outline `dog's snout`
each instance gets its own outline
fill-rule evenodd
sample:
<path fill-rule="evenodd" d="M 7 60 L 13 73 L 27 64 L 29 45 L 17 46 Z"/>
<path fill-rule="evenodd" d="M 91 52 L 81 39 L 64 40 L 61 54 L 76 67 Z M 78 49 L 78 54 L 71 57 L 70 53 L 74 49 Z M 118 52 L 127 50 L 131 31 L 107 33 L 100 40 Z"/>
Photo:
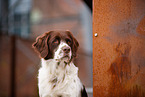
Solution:
<path fill-rule="evenodd" d="M 69 53 L 70 52 L 70 48 L 68 47 L 63 47 L 63 52 L 65 53 Z"/>

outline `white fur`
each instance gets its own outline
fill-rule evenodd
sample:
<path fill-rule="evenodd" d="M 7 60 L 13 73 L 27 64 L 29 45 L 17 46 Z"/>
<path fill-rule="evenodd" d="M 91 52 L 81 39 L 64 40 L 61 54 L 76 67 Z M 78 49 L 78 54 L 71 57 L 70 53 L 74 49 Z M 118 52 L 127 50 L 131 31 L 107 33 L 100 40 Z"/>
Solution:
<path fill-rule="evenodd" d="M 78 69 L 71 61 L 71 63 L 66 65 L 63 60 L 59 65 L 58 67 L 58 62 L 53 59 L 47 60 L 47 61 L 43 59 L 42 60 L 42 66 L 39 70 L 38 80 L 39 92 L 40 97 L 58 97 L 58 95 L 61 95 L 63 97 L 79 97 L 82 95 L 80 94 L 82 87 L 83 89 L 83 86 L 79 78 L 78 77 Z M 54 78 L 57 78 L 57 82 L 54 82 L 53 84 L 52 80 L 56 79 Z M 63 79 L 64 75 L 65 77 L 63 81 Z M 55 87 L 53 86 L 56 85 Z"/>
<path fill-rule="evenodd" d="M 68 63 L 64 62 L 69 59 L 62 59 L 63 55 L 62 48 L 65 46 L 69 46 L 66 43 L 62 42 L 61 42 L 57 50 L 56 51 L 53 59 L 46 60 L 42 58 L 41 60 L 42 66 L 39 70 L 38 79 L 39 93 L 40 97 L 60 97 L 58 96 L 65 97 L 81 97 L 81 89 L 83 89 L 83 86 L 78 76 L 78 69 L 72 62 Z M 71 57 L 72 54 L 70 50 L 69 56 Z"/>

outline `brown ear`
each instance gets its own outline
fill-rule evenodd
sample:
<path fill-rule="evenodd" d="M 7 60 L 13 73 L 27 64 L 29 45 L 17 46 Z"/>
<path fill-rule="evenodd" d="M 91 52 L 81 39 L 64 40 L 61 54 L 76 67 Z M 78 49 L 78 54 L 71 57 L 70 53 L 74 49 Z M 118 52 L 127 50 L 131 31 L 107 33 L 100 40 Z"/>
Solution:
<path fill-rule="evenodd" d="M 33 43 L 32 46 L 35 50 L 37 52 L 38 52 L 40 57 L 43 58 L 44 58 L 48 55 L 49 51 L 48 43 L 49 37 L 50 36 L 49 33 L 50 32 L 46 33 L 36 38 L 36 42 Z"/>
<path fill-rule="evenodd" d="M 76 39 L 71 32 L 67 30 L 66 32 L 69 34 L 73 41 L 72 46 L 73 57 L 76 57 L 76 55 L 79 45 L 78 41 Z"/>
<path fill-rule="evenodd" d="M 76 53 L 78 49 L 79 45 L 78 41 L 73 37 L 73 49 L 72 53 L 73 51 L 73 56 L 76 57 Z"/>

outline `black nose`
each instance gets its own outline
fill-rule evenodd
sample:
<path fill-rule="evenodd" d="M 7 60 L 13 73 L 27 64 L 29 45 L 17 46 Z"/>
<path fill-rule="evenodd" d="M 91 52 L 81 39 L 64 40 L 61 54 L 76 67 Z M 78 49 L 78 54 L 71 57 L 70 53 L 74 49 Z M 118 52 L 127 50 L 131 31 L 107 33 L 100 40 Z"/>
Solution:
<path fill-rule="evenodd" d="M 70 48 L 68 47 L 63 47 L 64 54 L 65 53 L 69 53 L 70 52 Z"/>

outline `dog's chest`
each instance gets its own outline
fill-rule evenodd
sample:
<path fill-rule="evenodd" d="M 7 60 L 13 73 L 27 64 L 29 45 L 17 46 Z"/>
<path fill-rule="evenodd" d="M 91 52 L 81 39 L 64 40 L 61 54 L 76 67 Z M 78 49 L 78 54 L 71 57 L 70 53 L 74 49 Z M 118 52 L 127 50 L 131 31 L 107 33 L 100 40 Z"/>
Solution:
<path fill-rule="evenodd" d="M 80 93 L 82 86 L 82 85 L 79 78 L 78 77 L 78 68 L 72 63 L 71 63 L 68 65 L 60 63 L 59 64 L 56 62 L 53 61 L 49 62 L 45 62 L 45 64 L 41 63 L 44 65 L 40 68 L 38 78 L 38 83 L 40 96 L 45 97 L 60 97 L 58 96 L 63 97 L 80 97 Z"/>

